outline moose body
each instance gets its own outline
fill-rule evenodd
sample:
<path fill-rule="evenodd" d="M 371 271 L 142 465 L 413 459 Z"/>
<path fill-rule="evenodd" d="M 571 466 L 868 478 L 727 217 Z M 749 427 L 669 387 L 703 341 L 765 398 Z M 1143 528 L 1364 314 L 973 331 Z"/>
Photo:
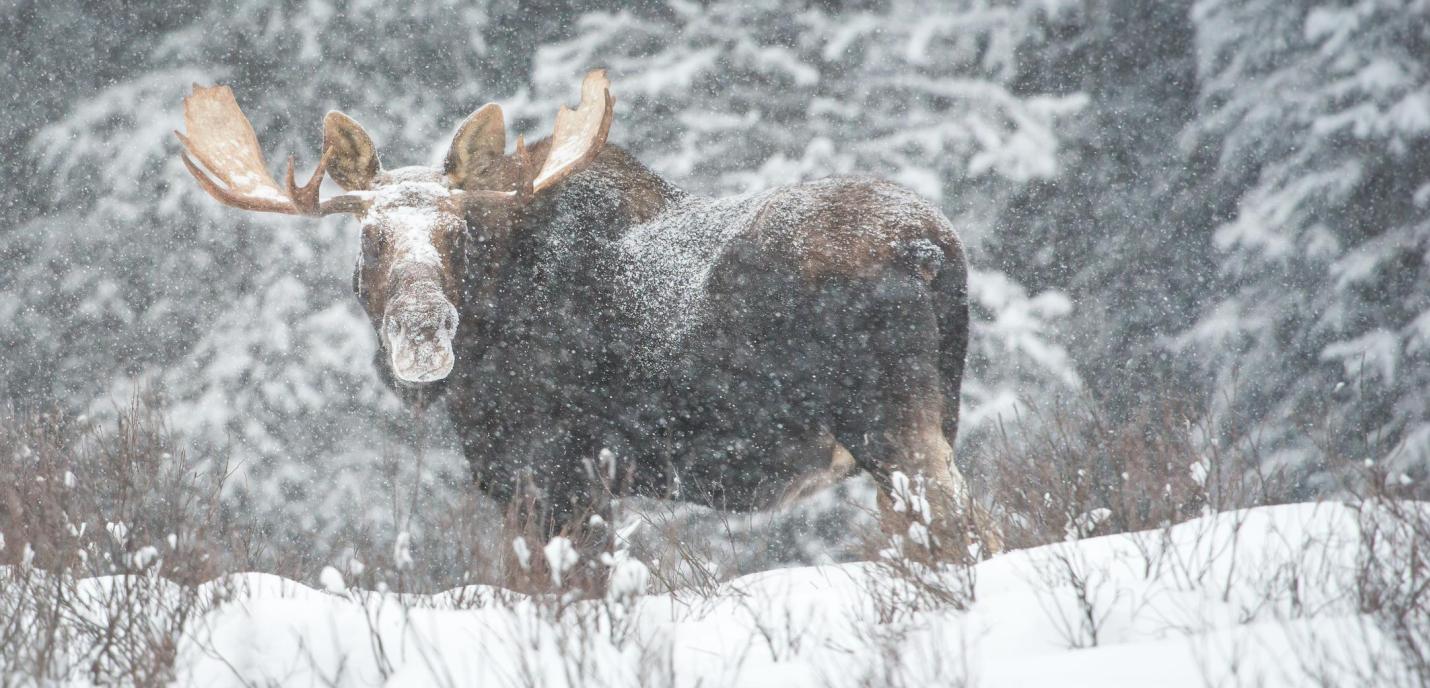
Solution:
<path fill-rule="evenodd" d="M 958 388 L 967 338 L 966 267 L 957 237 L 940 213 L 906 190 L 876 180 L 832 179 L 721 200 L 690 196 L 665 183 L 618 148 L 608 145 L 591 166 L 531 208 L 518 224 L 492 313 L 455 344 L 460 365 L 449 380 L 448 405 L 483 488 L 506 500 L 529 479 L 563 511 L 585 503 L 589 489 L 585 465 L 606 450 L 632 467 L 616 471 L 615 482 L 623 491 L 679 497 L 726 509 L 745 510 L 771 505 L 800 479 L 830 471 L 835 442 L 851 449 L 857 465 L 878 460 L 876 475 L 930 473 L 932 461 L 899 454 L 919 451 L 947 462 L 957 419 Z"/>
<path fill-rule="evenodd" d="M 603 73 L 591 73 L 576 111 L 563 110 L 552 138 L 507 155 L 500 111 L 486 105 L 459 128 L 444 168 L 381 169 L 371 142 L 356 123 L 335 112 L 325 120 L 325 156 L 309 185 L 278 188 L 242 191 L 243 174 L 222 174 L 225 137 L 185 142 L 186 148 L 225 182 L 221 187 L 184 158 L 204 188 L 231 205 L 264 203 L 275 193 L 292 200 L 292 213 L 352 212 L 363 221 L 363 247 L 353 284 L 382 341 L 379 364 L 400 394 L 429 398 L 441 392 L 481 489 L 502 501 L 538 504 L 549 533 L 571 523 L 588 509 L 602 513 L 614 494 L 634 493 L 672 497 L 744 511 L 783 503 L 858 467 L 875 476 L 885 505 L 925 524 L 973 512 L 952 452 L 968 331 L 967 272 L 962 246 L 946 217 L 911 191 L 877 180 L 834 178 L 716 200 L 684 193 L 605 140 L 612 109 Z M 325 168 L 350 194 L 318 204 L 317 181 Z M 208 103 L 188 104 L 191 139 Z"/>

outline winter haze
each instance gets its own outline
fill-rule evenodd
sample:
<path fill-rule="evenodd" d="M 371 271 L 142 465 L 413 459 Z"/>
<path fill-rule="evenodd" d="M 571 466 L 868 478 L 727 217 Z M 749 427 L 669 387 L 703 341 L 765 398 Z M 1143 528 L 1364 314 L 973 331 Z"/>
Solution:
<path fill-rule="evenodd" d="M 1430 496 L 1430 8 L 1427 0 L 947 0 L 635 0 L 470 0 L 269 0 L 117 2 L 2 0 L 0 28 L 0 399 L 17 414 L 55 413 L 82 423 L 113 424 L 139 395 L 159 409 L 189 474 L 223 480 L 217 506 L 226 521 L 268 543 L 246 559 L 256 568 L 319 585 L 320 572 L 372 547 L 393 558 L 394 537 L 446 572 L 463 567 L 443 540 L 447 506 L 471 499 L 475 488 L 441 401 L 419 412 L 401 401 L 378 376 L 379 342 L 351 287 L 360 238 L 350 217 L 294 218 L 240 212 L 214 202 L 185 171 L 174 136 L 192 83 L 231 85 L 274 166 L 292 152 L 306 173 L 321 149 L 323 113 L 339 109 L 362 122 L 392 165 L 439 164 L 457 124 L 483 103 L 500 103 L 512 136 L 543 137 L 589 68 L 608 68 L 616 104 L 610 139 L 674 184 L 703 195 L 743 194 L 843 173 L 893 180 L 938 205 L 968 245 L 973 321 L 957 460 L 979 487 L 998 482 L 995 458 L 1012 444 L 1054 462 L 1058 448 L 1007 435 L 1026 425 L 1053 439 L 1060 407 L 1096 407 L 1099 421 L 1163 449 L 1141 425 L 1149 409 L 1176 406 L 1195 445 L 1176 480 L 1201 456 L 1234 451 L 1255 458 L 1237 471 L 1278 475 L 1286 488 L 1275 501 L 1335 500 L 1367 465 L 1411 498 Z M 657 507 L 731 540 L 719 580 L 765 567 L 862 559 L 862 545 L 841 529 L 844 519 L 870 523 L 871 489 L 857 478 L 793 514 L 733 532 L 679 506 Z M 1163 518 L 1119 521 L 1129 531 L 1253 504 L 1206 498 Z M 1021 563 L 980 565 L 1039 572 L 1068 559 L 1015 553 Z M 1295 532 L 1350 533 L 1337 512 Z M 1027 593 L 1005 609 L 1036 615 L 1035 593 Z M 1243 611 L 1207 598 L 1211 615 Z M 1296 521 L 1304 505 L 1269 513 Z M 1356 562 L 1353 546 L 1328 558 Z M 1201 637 L 1226 642 L 1215 623 Z M 1076 540 L 1077 519 L 1058 520 Z"/>

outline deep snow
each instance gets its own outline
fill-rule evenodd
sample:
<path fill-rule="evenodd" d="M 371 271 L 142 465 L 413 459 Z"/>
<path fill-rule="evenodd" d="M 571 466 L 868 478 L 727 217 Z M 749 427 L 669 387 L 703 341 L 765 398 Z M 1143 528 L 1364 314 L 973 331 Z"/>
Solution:
<path fill-rule="evenodd" d="M 976 565 L 975 599 L 964 610 L 933 603 L 888 565 L 861 563 L 772 570 L 731 580 L 710 596 L 688 591 L 565 605 L 479 585 L 428 596 L 346 590 L 335 570 L 323 572 L 325 592 L 266 574 L 239 574 L 203 586 L 230 596 L 191 624 L 178 649 L 177 679 L 185 685 L 473 685 L 851 686 L 855 685 L 1102 686 L 1304 685 L 1322 671 L 1337 685 L 1355 685 L 1374 668 L 1393 672 L 1398 652 L 1370 615 L 1357 610 L 1357 564 L 1367 561 L 1362 537 L 1366 514 L 1336 503 L 1261 507 L 1209 516 L 1161 530 L 1084 539 L 1005 554 Z M 84 580 L 79 592 L 96 596 L 118 580 Z M 952 572 L 923 579 L 957 590 L 960 577 Z M 1380 551 L 1376 560 L 1394 568 L 1398 549 Z M 1080 605 L 1076 580 L 1082 582 L 1087 606 Z M 173 595 L 173 584 L 153 583 Z"/>

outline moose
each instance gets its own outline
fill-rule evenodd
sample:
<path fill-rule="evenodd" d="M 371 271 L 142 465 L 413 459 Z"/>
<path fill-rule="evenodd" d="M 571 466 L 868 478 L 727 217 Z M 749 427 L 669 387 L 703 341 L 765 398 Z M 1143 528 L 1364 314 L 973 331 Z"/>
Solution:
<path fill-rule="evenodd" d="M 915 193 L 888 182 L 859 178 L 830 178 L 733 197 L 709 198 L 684 192 L 608 141 L 615 106 L 604 69 L 586 75 L 576 109 L 560 108 L 551 136 L 528 146 L 520 136 L 509 153 L 502 109 L 485 104 L 459 125 L 441 167 L 384 167 L 366 130 L 337 110 L 324 117 L 322 154 L 308 182 L 297 186 L 292 156 L 283 187 L 271 177 L 254 131 L 227 86 L 198 87 L 184 100 L 183 162 L 200 186 L 219 202 L 244 210 L 311 216 L 351 214 L 362 227 L 353 287 L 380 340 L 378 367 L 398 394 L 423 403 L 442 394 L 479 488 L 502 503 L 532 503 L 547 534 L 583 526 L 582 514 L 603 512 L 615 494 L 647 494 L 742 511 L 785 505 L 858 469 L 873 474 L 887 526 L 906 531 L 920 520 L 936 538 L 975 538 L 989 551 L 999 548 L 997 530 L 972 498 L 952 457 L 970 323 L 965 248 L 946 216 Z M 326 174 L 345 192 L 320 201 L 319 188 Z"/>

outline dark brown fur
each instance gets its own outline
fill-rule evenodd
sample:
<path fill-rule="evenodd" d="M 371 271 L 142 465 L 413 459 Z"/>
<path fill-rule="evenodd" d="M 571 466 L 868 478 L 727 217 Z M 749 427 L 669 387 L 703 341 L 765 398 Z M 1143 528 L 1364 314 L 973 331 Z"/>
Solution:
<path fill-rule="evenodd" d="M 747 509 L 774 503 L 796 483 L 820 482 L 838 454 L 851 455 L 856 467 L 872 472 L 887 494 L 896 473 L 927 478 L 938 519 L 966 512 L 967 494 L 952 458 L 967 329 L 966 268 L 959 238 L 936 209 L 900 187 L 878 181 L 849 179 L 781 189 L 715 207 L 746 222 L 710 252 L 709 278 L 698 286 L 705 315 L 674 352 L 656 364 L 641 364 L 654 344 L 641 315 L 643 293 L 621 278 L 635 268 L 627 248 L 638 233 L 676 242 L 684 221 L 708 206 L 659 178 L 616 146 L 608 146 L 590 167 L 512 215 L 477 207 L 469 216 L 456 370 L 446 385 L 451 413 L 482 488 L 503 500 L 538 494 L 553 528 L 584 509 L 601 507 L 606 489 L 672 496 L 726 508 Z M 586 466 L 606 449 L 622 466 L 594 486 Z M 539 160 L 545 145 L 538 142 L 531 151 Z"/>

